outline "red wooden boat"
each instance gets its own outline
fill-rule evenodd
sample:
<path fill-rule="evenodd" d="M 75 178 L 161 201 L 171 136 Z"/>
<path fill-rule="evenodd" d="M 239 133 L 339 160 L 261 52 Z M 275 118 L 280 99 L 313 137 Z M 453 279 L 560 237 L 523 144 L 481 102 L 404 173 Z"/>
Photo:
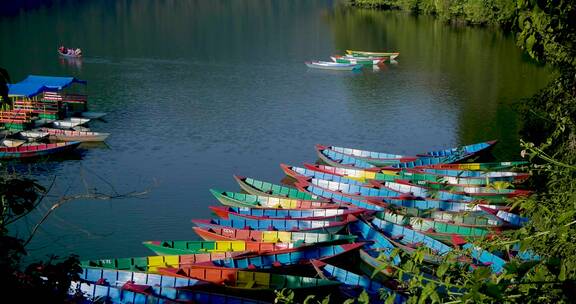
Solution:
<path fill-rule="evenodd" d="M 281 244 L 299 244 L 301 245 L 340 241 L 349 242 L 353 241 L 356 237 L 352 235 L 345 235 L 322 233 L 296 232 L 276 231 L 262 231 L 241 229 L 225 228 L 211 228 L 193 227 L 193 230 L 203 239 L 209 241 L 221 241 L 242 240 L 247 241 L 247 247 L 250 242 L 258 244 L 276 243 Z"/>
<path fill-rule="evenodd" d="M 343 221 L 350 215 L 358 216 L 368 211 L 362 208 L 340 209 L 310 209 L 306 210 L 298 209 L 264 209 L 260 208 L 256 209 L 246 208 L 240 208 L 221 206 L 209 206 L 213 213 L 224 219 L 228 219 L 231 214 L 245 218 L 256 219 L 288 219 L 311 220 L 336 221 Z"/>
<path fill-rule="evenodd" d="M 18 159 L 44 156 L 68 151 L 76 148 L 81 142 L 60 142 L 62 143 L 38 144 L 37 143 L 33 144 L 24 145 L 17 147 L 0 147 L 0 159 Z"/>

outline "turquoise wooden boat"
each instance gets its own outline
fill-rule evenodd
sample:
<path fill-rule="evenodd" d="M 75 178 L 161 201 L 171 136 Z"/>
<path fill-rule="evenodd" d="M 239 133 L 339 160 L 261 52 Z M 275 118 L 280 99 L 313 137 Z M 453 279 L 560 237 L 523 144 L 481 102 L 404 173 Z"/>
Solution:
<path fill-rule="evenodd" d="M 234 176 L 235 179 L 242 189 L 247 192 L 254 195 L 267 196 L 273 196 L 281 198 L 287 198 L 305 200 L 312 200 L 323 201 L 317 197 L 308 193 L 302 192 L 290 187 L 283 186 L 261 181 L 246 177 Z"/>
<path fill-rule="evenodd" d="M 306 209 L 347 208 L 336 204 L 332 203 L 325 199 L 305 200 L 282 198 L 266 195 L 257 195 L 234 192 L 215 190 L 211 189 L 210 192 L 223 204 L 227 206 L 245 208 L 243 207 L 252 208 L 264 208 L 287 209 Z"/>

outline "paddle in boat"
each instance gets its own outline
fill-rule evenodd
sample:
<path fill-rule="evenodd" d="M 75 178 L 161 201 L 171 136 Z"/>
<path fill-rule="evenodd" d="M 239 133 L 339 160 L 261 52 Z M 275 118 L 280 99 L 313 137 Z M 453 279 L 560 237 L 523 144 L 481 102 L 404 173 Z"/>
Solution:
<path fill-rule="evenodd" d="M 359 70 L 361 69 L 363 65 L 361 64 L 341 63 L 322 61 L 310 61 L 305 63 L 309 68 L 323 69 L 330 70 L 345 70 L 350 71 L 355 70 Z"/>

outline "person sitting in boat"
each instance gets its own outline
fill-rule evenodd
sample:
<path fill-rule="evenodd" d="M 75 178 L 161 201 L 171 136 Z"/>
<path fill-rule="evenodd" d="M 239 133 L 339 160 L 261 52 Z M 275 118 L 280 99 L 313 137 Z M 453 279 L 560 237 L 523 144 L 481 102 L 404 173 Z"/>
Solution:
<path fill-rule="evenodd" d="M 82 52 L 81 49 L 77 48 L 74 52 L 74 54 L 78 56 L 81 55 Z"/>
<path fill-rule="evenodd" d="M 64 52 L 66 51 L 65 47 L 61 45 L 58 49 L 60 53 L 64 54 L 68 52 Z"/>

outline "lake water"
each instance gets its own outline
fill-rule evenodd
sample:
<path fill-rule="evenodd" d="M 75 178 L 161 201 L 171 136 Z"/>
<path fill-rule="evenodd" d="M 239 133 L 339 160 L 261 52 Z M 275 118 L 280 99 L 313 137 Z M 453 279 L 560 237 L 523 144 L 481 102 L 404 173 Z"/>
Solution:
<path fill-rule="evenodd" d="M 231 175 L 238 174 L 278 183 L 283 176 L 279 163 L 298 164 L 315 161 L 314 144 L 321 143 L 406 154 L 499 138 L 500 142 L 493 153 L 498 160 L 518 159 L 518 120 L 511 104 L 545 86 L 550 77 L 549 71 L 532 63 L 514 44 L 514 38 L 489 29 L 447 26 L 429 17 L 415 17 L 403 13 L 347 9 L 338 2 L 303 0 L 110 1 L 63 1 L 0 18 L 0 65 L 9 70 L 14 81 L 21 81 L 27 74 L 74 76 L 87 80 L 91 110 L 109 112 L 105 122 L 90 123 L 92 130 L 112 133 L 105 146 L 90 147 L 64 159 L 24 165 L 4 164 L 30 174 L 46 185 L 56 179 L 48 204 L 59 196 L 92 191 L 124 193 L 151 189 L 145 197 L 106 201 L 73 201 L 59 208 L 40 229 L 29 249 L 32 256 L 78 254 L 83 258 L 125 257 L 151 254 L 140 243 L 146 240 L 175 239 L 196 239 L 189 219 L 210 217 L 209 205 L 218 204 L 207 189 L 239 190 Z M 347 49 L 396 50 L 401 53 L 397 63 L 377 71 L 367 70 L 358 73 L 312 70 L 303 65 L 306 60 L 324 60 Z M 85 56 L 80 62 L 59 59 L 55 49 L 61 44 L 82 48 Z M 37 213 L 16 229 L 22 237 L 41 214 Z M 38 211 L 46 211 L 46 203 Z"/>

